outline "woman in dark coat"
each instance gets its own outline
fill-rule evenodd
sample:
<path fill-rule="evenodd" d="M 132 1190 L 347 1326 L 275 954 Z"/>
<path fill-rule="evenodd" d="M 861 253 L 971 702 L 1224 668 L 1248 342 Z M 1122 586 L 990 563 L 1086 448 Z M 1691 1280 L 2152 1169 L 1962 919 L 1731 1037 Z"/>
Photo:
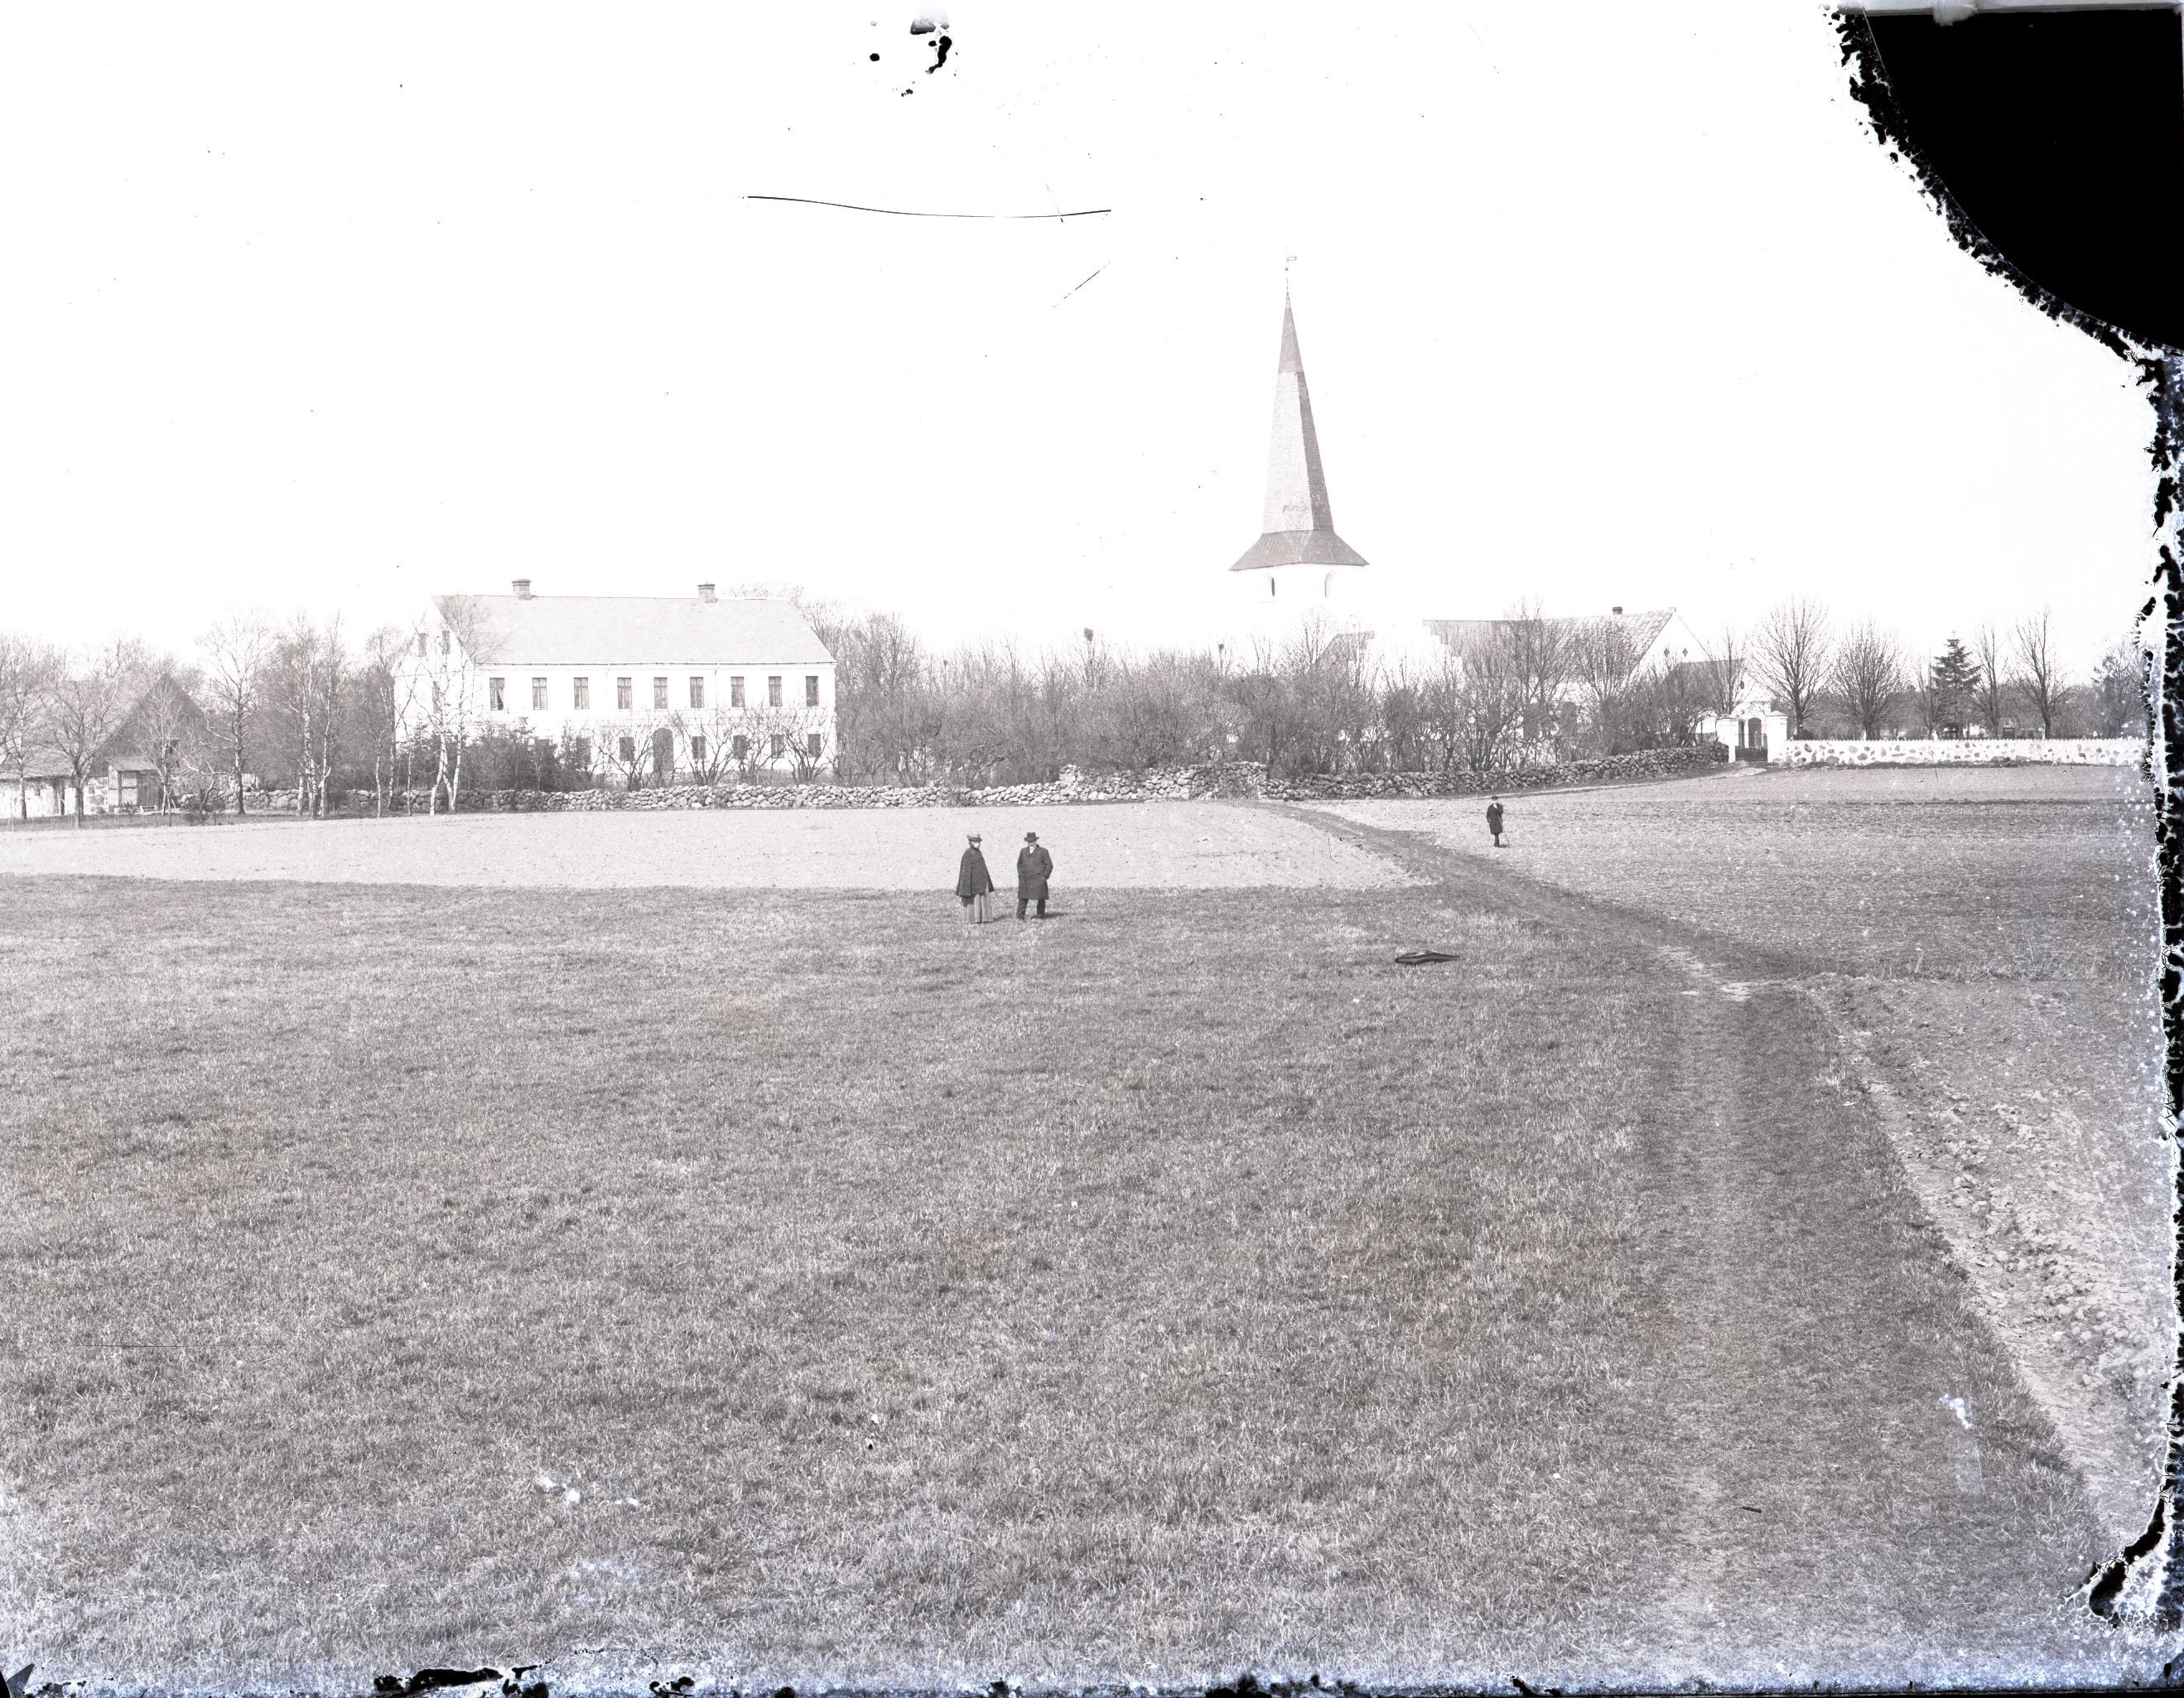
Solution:
<path fill-rule="evenodd" d="M 986 899 L 995 888 L 982 854 L 980 836 L 972 834 L 960 863 L 956 894 L 963 907 L 965 923 L 971 924 L 986 919 Z"/>
<path fill-rule="evenodd" d="M 1049 852 L 1039 844 L 1036 832 L 1028 832 L 1017 860 L 1017 919 L 1024 919 L 1027 904 L 1036 902 L 1038 916 L 1043 917 L 1049 893 L 1049 882 L 1053 865 Z"/>

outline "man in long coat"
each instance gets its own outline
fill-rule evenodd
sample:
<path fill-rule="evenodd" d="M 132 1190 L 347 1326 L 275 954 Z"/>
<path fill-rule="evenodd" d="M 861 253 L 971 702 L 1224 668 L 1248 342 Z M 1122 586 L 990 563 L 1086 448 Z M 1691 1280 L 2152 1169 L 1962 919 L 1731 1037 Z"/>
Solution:
<path fill-rule="evenodd" d="M 963 907 L 966 924 L 984 917 L 983 899 L 995 888 L 983 855 L 980 836 L 972 833 L 960 863 L 956 894 Z"/>
<path fill-rule="evenodd" d="M 1017 859 L 1017 917 L 1021 921 L 1025 917 L 1027 905 L 1035 903 L 1039 917 L 1044 917 L 1049 891 L 1049 881 L 1053 866 L 1050 853 L 1039 843 L 1036 832 L 1027 832 L 1023 847 Z"/>

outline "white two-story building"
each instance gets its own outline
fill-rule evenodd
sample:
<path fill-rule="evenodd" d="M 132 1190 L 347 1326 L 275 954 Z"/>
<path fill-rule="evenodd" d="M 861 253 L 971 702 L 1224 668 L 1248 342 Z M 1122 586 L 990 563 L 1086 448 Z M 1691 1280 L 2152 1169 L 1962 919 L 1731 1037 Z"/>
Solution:
<path fill-rule="evenodd" d="M 405 732 L 466 742 L 489 732 L 529 736 L 552 743 L 564 768 L 610 782 L 718 782 L 766 772 L 801 778 L 813 777 L 836 754 L 834 660 L 802 612 L 788 599 L 716 596 L 713 584 L 699 584 L 694 597 L 539 596 L 521 578 L 508 595 L 437 596 L 416 631 L 398 689 Z"/>

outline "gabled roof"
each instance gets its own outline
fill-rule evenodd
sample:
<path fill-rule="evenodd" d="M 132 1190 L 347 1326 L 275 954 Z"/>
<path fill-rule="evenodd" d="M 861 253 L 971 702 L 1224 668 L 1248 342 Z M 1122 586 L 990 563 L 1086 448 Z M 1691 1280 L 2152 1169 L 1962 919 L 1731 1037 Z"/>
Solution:
<path fill-rule="evenodd" d="M 504 596 L 435 597 L 437 609 L 460 598 L 476 609 L 488 638 L 477 663 L 507 666 L 585 665 L 811 665 L 831 663 L 833 659 L 801 611 L 788 599 L 730 597 L 708 602 L 696 598 L 616 596 Z"/>
<path fill-rule="evenodd" d="M 1543 618 L 1537 622 L 1566 642 L 1620 626 L 1634 666 L 1644 658 L 1674 616 L 1674 609 L 1630 614 Z M 1427 627 L 1452 650 L 1459 650 L 1468 642 L 1525 622 L 1511 619 L 1426 620 Z"/>
<path fill-rule="evenodd" d="M 88 770 L 96 775 L 112 771 L 156 771 L 159 763 L 142 745 L 145 728 L 137 721 L 156 691 L 170 688 L 183 704 L 187 718 L 203 725 L 203 711 L 185 686 L 164 667 L 149 677 L 131 699 L 128 709 L 115 723 L 114 730 L 92 753 Z M 29 744 L 23 765 L 24 774 L 34 781 L 71 777 L 72 769 L 66 752 L 51 740 L 42 738 Z M 12 767 L 0 777 L 16 777 Z"/>

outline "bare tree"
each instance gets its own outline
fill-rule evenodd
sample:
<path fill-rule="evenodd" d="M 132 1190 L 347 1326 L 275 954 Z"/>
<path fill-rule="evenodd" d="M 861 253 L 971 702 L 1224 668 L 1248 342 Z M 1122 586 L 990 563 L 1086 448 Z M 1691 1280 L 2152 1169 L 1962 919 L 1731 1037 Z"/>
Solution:
<path fill-rule="evenodd" d="M 1442 716 L 1444 744 L 1468 771 L 1481 771 L 1496 769 L 1511 739 L 1521 732 L 1527 701 L 1522 661 L 1508 626 L 1498 622 L 1471 629 L 1459 643 L 1436 686 L 1437 716 Z"/>
<path fill-rule="evenodd" d="M 1725 626 L 1713 647 L 1705 651 L 1706 709 L 1720 717 L 1734 716 L 1741 704 L 1740 698 L 1751 658 L 1743 636 L 1732 626 Z"/>
<path fill-rule="evenodd" d="M 1676 662 L 1663 657 L 1634 681 L 1631 693 L 1634 728 L 1641 728 L 1642 737 L 1679 748 L 1694 743 L 1699 721 L 1709 710 L 1714 694 L 1708 668 L 1703 662 Z"/>
<path fill-rule="evenodd" d="M 1795 598 L 1777 605 L 1763 620 L 1752 638 L 1753 658 L 1761 677 L 1784 700 L 1788 711 L 1789 734 L 1793 739 L 1802 734 L 1803 724 L 1829 675 L 1830 647 L 1826 612 L 1814 604 Z"/>
<path fill-rule="evenodd" d="M 1581 621 L 1572 626 L 1567 645 L 1570 666 L 1583 690 L 1591 733 L 1602 755 L 1617 753 L 1630 739 L 1630 699 L 1639 656 L 1628 623 L 1619 616 Z"/>
<path fill-rule="evenodd" d="M 1537 742 L 1552 736 L 1558 717 L 1563 688 L 1569 680 L 1573 658 L 1569 621 L 1546 617 L 1536 600 L 1520 601 L 1503 622 L 1503 637 L 1520 693 L 1525 741 Z"/>
<path fill-rule="evenodd" d="M 42 733 L 46 693 L 59 666 L 59 657 L 47 646 L 26 637 L 0 632 L 0 764 L 14 773 L 18 785 L 19 817 L 27 820 L 28 767 L 32 749 Z"/>
<path fill-rule="evenodd" d="M 403 734 L 415 711 L 421 671 L 410 663 L 418 635 L 389 625 L 374 632 L 365 643 L 364 654 L 354 672 L 353 699 L 360 730 L 372 745 L 376 815 L 384 815 L 400 764 Z"/>
<path fill-rule="evenodd" d="M 80 827 L 85 816 L 85 789 L 111 738 L 121 727 L 145 678 L 145 657 L 136 644 L 119 639 L 80 657 L 50 676 L 44 694 L 46 722 L 55 745 L 68 765 L 75 795 L 74 816 Z"/>
<path fill-rule="evenodd" d="M 1980 671 L 1980 682 L 1972 693 L 1974 707 L 1989 737 L 2001 736 L 2009 686 L 2004 674 L 2004 642 L 1991 619 L 1979 626 L 1974 632 L 1972 652 Z"/>
<path fill-rule="evenodd" d="M 2136 632 L 2127 632 L 2119 637 L 2104 654 L 2090 685 L 2091 714 L 2095 734 L 2105 738 L 2147 736 L 2150 727 L 2152 659 Z"/>
<path fill-rule="evenodd" d="M 143 752 L 152 759 L 159 779 L 159 810 L 164 815 L 171 811 L 176 797 L 177 773 L 205 766 L 205 718 L 193 698 L 202 682 L 193 670 L 170 665 L 162 665 L 138 702 L 130 728 L 142 740 Z"/>
<path fill-rule="evenodd" d="M 1868 618 L 1852 628 L 1836 649 L 1830 671 L 1833 686 L 1863 738 L 1872 738 L 1880 736 L 1890 699 L 1903 687 L 1907 668 L 1900 645 Z"/>
<path fill-rule="evenodd" d="M 264 673 L 272 654 L 273 638 L 262 614 L 237 611 L 200 638 L 199 645 L 207 659 L 203 677 L 226 752 L 231 755 L 235 809 L 238 816 L 245 812 L 246 740 L 264 687 Z"/>
<path fill-rule="evenodd" d="M 422 669 L 430 732 L 436 747 L 436 769 L 427 810 L 437 814 L 443 794 L 451 813 L 458 807 L 465 754 L 483 713 L 477 674 L 499 660 L 501 637 L 483 601 L 471 596 L 447 596 L 437 598 L 437 627 L 427 632 Z"/>
<path fill-rule="evenodd" d="M 2052 608 L 2043 605 L 2038 613 L 2019 621 L 2012 637 L 2020 688 L 2040 726 L 2042 738 L 2053 738 L 2059 699 L 2069 687 L 2056 659 L 2052 629 Z"/>
<path fill-rule="evenodd" d="M 290 741 L 295 768 L 296 810 L 299 816 L 322 816 L 329 806 L 329 787 L 339 744 L 341 707 L 353 671 L 344 643 L 340 615 L 334 615 L 322 627 L 300 611 L 275 642 L 267 674 L 265 700 Z"/>

